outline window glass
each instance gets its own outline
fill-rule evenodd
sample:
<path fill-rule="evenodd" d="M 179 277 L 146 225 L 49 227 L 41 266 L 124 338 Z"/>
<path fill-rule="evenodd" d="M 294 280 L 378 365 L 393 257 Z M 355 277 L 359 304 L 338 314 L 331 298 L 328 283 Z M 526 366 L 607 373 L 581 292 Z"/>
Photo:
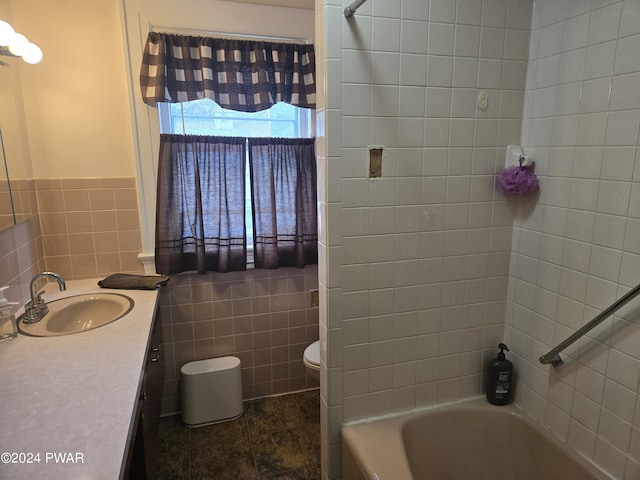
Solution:
<path fill-rule="evenodd" d="M 208 98 L 189 102 L 169 104 L 160 104 L 161 129 L 162 133 L 178 133 L 204 135 L 254 137 L 277 137 L 286 138 L 309 137 L 310 110 L 301 108 L 285 103 L 278 103 L 269 109 L 258 112 L 241 112 L 224 109 Z"/>

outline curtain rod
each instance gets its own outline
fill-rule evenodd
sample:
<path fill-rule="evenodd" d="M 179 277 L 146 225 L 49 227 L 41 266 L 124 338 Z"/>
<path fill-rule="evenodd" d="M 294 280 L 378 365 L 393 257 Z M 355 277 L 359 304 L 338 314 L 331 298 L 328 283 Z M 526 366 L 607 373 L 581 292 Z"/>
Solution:
<path fill-rule="evenodd" d="M 310 43 L 310 39 L 301 38 L 272 36 L 268 35 L 250 34 L 237 33 L 213 31 L 184 27 L 160 25 L 150 25 L 150 31 L 161 31 L 169 33 L 175 32 L 179 34 L 187 32 L 198 34 L 202 36 L 209 36 L 214 35 L 232 39 L 241 39 L 264 40 L 276 41 L 294 43 L 302 43 L 306 44 Z"/>
<path fill-rule="evenodd" d="M 344 13 L 344 17 L 348 18 L 352 17 L 356 11 L 366 0 L 356 0 L 350 5 L 345 8 Z"/>

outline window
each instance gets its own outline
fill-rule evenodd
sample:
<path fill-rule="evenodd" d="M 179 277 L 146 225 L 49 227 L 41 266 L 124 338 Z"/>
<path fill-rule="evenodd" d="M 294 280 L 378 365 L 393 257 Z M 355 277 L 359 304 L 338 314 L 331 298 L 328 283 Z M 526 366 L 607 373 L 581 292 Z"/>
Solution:
<path fill-rule="evenodd" d="M 281 102 L 266 110 L 252 113 L 224 109 L 211 100 L 207 98 L 183 103 L 158 103 L 161 133 L 242 137 L 308 138 L 313 136 L 311 110 L 298 107 Z M 245 187 L 245 216 L 247 240 L 247 262 L 253 264 L 253 218 L 250 181 L 250 169 L 246 164 Z"/>
<path fill-rule="evenodd" d="M 164 103 L 159 104 L 161 133 L 251 137 L 279 137 L 283 138 L 312 137 L 310 109 L 304 109 L 285 103 L 278 103 L 268 110 L 252 113 L 242 112 L 224 109 L 208 98 L 189 102 L 168 104 Z"/>

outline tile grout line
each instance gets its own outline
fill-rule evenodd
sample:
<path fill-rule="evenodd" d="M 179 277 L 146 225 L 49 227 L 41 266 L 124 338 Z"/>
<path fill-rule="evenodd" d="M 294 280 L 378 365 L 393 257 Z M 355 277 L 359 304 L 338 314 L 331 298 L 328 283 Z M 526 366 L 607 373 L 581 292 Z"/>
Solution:
<path fill-rule="evenodd" d="M 243 411 L 243 419 L 247 433 L 248 438 L 251 450 L 255 475 L 256 480 L 260 480 L 260 474 L 258 469 L 258 465 L 254 445 L 253 436 L 250 429 L 248 419 Z"/>

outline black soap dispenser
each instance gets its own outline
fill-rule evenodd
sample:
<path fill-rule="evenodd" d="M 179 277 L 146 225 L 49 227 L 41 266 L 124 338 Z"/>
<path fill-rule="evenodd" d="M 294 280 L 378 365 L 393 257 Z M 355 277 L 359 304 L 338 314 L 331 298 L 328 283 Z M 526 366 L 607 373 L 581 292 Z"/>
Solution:
<path fill-rule="evenodd" d="M 497 357 L 489 362 L 488 367 L 488 372 L 486 388 L 486 395 L 489 403 L 496 405 L 505 405 L 510 402 L 512 388 L 513 368 L 513 363 L 506 359 L 504 351 L 509 351 L 508 347 L 504 344 L 500 342 L 499 347 L 500 351 Z"/>

